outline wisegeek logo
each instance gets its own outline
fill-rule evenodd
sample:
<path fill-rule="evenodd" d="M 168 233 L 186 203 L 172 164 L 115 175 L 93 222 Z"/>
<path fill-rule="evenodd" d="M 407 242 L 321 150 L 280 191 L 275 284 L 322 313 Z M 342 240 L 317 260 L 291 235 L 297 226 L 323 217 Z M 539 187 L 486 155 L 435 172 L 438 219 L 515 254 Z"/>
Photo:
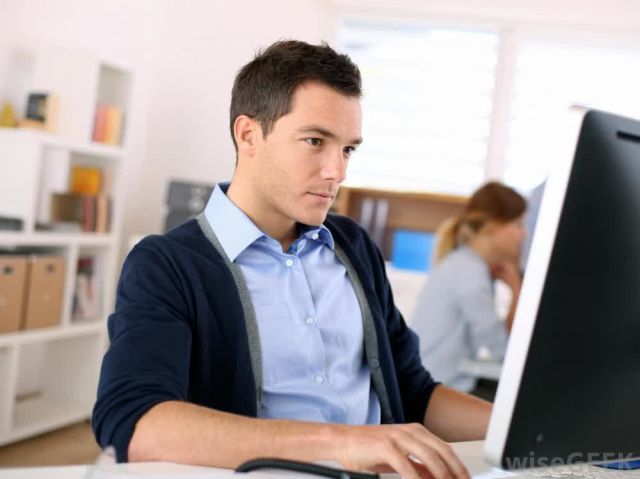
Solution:
<path fill-rule="evenodd" d="M 583 472 L 591 468 L 593 463 L 623 462 L 627 462 L 633 459 L 634 455 L 630 453 L 614 453 L 610 452 L 600 453 L 587 453 L 577 452 L 573 453 L 568 456 L 558 457 L 537 456 L 532 452 L 529 456 L 523 457 L 511 457 L 505 458 L 505 463 L 508 469 L 526 469 L 556 467 L 562 467 L 573 472 Z"/>

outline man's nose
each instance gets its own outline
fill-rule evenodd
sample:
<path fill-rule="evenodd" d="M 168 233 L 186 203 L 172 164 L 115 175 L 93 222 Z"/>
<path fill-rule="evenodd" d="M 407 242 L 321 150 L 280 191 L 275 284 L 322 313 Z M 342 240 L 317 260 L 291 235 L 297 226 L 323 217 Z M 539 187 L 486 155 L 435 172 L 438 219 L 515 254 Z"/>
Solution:
<path fill-rule="evenodd" d="M 322 175 L 323 179 L 331 180 L 339 183 L 343 182 L 346 176 L 346 160 L 344 157 L 344 153 L 340 148 L 339 152 L 333 152 L 326 158 L 323 166 Z"/>

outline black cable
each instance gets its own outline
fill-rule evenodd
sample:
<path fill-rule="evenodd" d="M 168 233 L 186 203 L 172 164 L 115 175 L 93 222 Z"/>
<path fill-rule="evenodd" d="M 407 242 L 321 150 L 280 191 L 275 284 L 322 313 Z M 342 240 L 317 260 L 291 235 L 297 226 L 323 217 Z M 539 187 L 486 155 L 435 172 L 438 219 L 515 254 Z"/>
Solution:
<path fill-rule="evenodd" d="M 302 473 L 311 474 L 336 479 L 379 479 L 379 475 L 374 473 L 366 473 L 344 470 L 326 466 L 303 462 L 273 458 L 262 458 L 245 462 L 236 468 L 235 471 L 244 473 L 259 469 L 276 469 L 289 470 Z"/>

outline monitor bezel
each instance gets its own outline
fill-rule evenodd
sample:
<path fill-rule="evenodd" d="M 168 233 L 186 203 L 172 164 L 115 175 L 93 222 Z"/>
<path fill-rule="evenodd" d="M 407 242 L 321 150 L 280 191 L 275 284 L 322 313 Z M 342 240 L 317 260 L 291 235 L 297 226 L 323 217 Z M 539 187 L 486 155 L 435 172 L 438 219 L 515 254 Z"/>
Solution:
<path fill-rule="evenodd" d="M 578 105 L 570 106 L 566 119 L 565 128 L 561 133 L 563 137 L 563 146 L 558 150 L 556 158 L 552 159 L 552 169 L 548 177 L 540 207 L 539 217 L 532 240 L 530 253 L 526 265 L 522 286 L 494 404 L 484 448 L 485 459 L 491 464 L 500 467 L 504 464 L 504 453 L 526 361 L 545 282 L 558 227 L 582 126 L 589 109 Z"/>

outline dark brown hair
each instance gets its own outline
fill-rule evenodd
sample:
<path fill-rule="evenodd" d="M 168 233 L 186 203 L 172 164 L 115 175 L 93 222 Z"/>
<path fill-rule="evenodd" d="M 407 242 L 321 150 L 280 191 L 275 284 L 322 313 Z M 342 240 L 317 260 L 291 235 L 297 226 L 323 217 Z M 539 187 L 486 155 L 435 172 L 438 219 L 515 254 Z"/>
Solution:
<path fill-rule="evenodd" d="M 505 223 L 515 220 L 525 213 L 527 205 L 525 198 L 513 189 L 498 182 L 489 182 L 476 191 L 471 197 L 462 214 L 447 221 L 439 228 L 435 254 L 435 259 L 437 263 L 458 245 L 466 242 L 470 236 L 478 232 L 489 221 Z"/>
<path fill-rule="evenodd" d="M 290 111 L 292 97 L 297 87 L 306 82 L 318 82 L 328 86 L 347 96 L 360 98 L 361 94 L 361 78 L 359 69 L 347 55 L 338 53 L 327 44 L 313 45 L 300 41 L 287 40 L 276 42 L 263 51 L 258 51 L 254 59 L 239 71 L 234 82 L 230 110 L 230 127 L 232 139 L 237 152 L 237 146 L 234 136 L 234 122 L 239 115 L 246 115 L 258 121 L 265 137 L 270 133 L 275 122 Z"/>

